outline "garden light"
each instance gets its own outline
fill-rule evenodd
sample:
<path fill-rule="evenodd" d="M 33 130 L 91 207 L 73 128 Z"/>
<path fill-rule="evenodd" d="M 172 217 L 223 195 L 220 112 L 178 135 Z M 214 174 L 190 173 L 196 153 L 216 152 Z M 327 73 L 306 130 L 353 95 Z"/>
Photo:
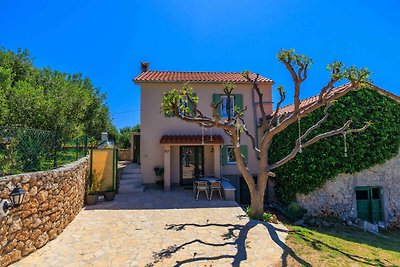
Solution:
<path fill-rule="evenodd" d="M 4 216 L 8 214 L 9 210 L 19 207 L 22 204 L 25 193 L 24 189 L 23 191 L 19 186 L 16 186 L 12 191 L 9 196 L 9 200 L 3 200 L 0 204 L 0 217 Z"/>

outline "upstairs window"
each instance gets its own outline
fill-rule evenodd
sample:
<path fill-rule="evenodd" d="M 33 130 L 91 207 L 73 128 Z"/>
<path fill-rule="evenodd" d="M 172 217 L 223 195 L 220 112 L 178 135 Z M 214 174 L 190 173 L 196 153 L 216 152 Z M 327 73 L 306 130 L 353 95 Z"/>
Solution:
<path fill-rule="evenodd" d="M 221 118 L 227 118 L 228 116 L 227 107 L 228 103 L 228 99 L 226 95 L 222 94 L 213 94 L 213 102 L 215 106 L 220 100 L 221 102 L 220 108 L 217 111 Z M 234 117 L 234 107 L 238 107 L 241 111 L 243 108 L 243 95 L 241 94 L 232 94 L 230 97 L 230 105 L 229 109 L 231 113 L 231 117 Z"/>
<path fill-rule="evenodd" d="M 186 109 L 189 105 L 189 104 L 186 97 L 182 98 L 184 99 L 178 101 L 179 105 L 180 105 L 183 107 L 179 109 L 179 114 L 183 116 L 186 116 L 190 114 L 187 111 L 186 113 Z"/>
<path fill-rule="evenodd" d="M 186 97 L 184 97 L 184 100 L 179 100 L 178 103 L 179 106 L 183 105 L 182 106 L 179 110 L 179 114 L 183 116 L 194 116 L 196 107 L 194 104 L 188 101 L 186 101 Z M 173 112 L 167 113 L 166 112 L 164 113 L 166 117 L 175 117 L 174 113 Z"/>
<path fill-rule="evenodd" d="M 232 117 L 234 116 L 235 98 L 234 96 L 230 96 L 230 105 L 228 109 L 228 98 L 228 97 L 224 95 L 222 96 L 221 97 L 222 101 L 221 105 L 220 116 L 223 118 L 228 118 L 228 110 L 230 111 L 230 116 Z"/>

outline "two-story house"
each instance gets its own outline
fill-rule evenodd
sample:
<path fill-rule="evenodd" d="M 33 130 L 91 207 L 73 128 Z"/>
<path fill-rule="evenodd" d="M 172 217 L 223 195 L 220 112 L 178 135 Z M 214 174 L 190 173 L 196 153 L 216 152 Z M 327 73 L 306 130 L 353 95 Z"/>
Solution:
<path fill-rule="evenodd" d="M 221 129 L 216 128 L 207 130 L 195 124 L 185 122 L 175 117 L 170 117 L 161 112 L 160 104 L 164 93 L 172 89 L 180 89 L 184 83 L 189 83 L 199 98 L 198 108 L 207 116 L 212 116 L 210 103 L 217 102 L 222 99 L 220 114 L 222 118 L 226 116 L 226 97 L 223 93 L 223 83 L 230 82 L 236 84 L 231 101 L 232 105 L 240 107 L 247 107 L 244 117 L 248 129 L 254 133 L 258 132 L 257 125 L 260 116 L 257 112 L 259 103 L 251 84 L 244 78 L 240 72 L 186 72 L 164 71 L 152 71 L 148 69 L 148 64 L 142 64 L 142 72 L 134 79 L 134 83 L 140 86 L 141 118 L 141 129 L 140 152 L 141 171 L 144 185 L 154 184 L 156 180 L 155 167 L 164 167 L 164 189 L 169 190 L 171 186 L 192 186 L 194 177 L 199 175 L 221 177 L 219 176 L 239 175 L 230 139 Z M 247 159 L 249 169 L 254 173 L 258 173 L 258 162 L 256 153 L 250 148 L 251 141 L 247 136 L 243 136 L 241 143 L 242 153 Z M 270 79 L 259 76 L 260 87 L 264 96 L 264 106 L 269 115 L 272 111 L 272 99 L 271 88 L 274 82 Z"/>

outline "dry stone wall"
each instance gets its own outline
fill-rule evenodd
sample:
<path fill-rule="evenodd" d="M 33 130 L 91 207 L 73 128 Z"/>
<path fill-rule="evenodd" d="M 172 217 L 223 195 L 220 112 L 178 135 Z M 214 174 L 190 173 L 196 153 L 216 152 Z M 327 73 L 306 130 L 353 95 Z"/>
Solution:
<path fill-rule="evenodd" d="M 57 237 L 79 212 L 83 206 L 84 202 L 85 184 L 85 178 L 87 174 L 88 162 L 87 157 L 54 170 L 9 176 L 0 178 L 0 199 L 7 199 L 12 189 L 18 184 L 26 193 L 23 203 L 20 207 L 11 210 L 8 215 L 0 218 L 0 266 L 6 266 L 24 257 L 43 246 L 49 241 Z"/>
<path fill-rule="evenodd" d="M 357 209 L 355 191 L 355 187 L 368 186 L 377 186 L 381 188 L 382 200 L 382 213 L 383 221 L 387 222 L 392 227 L 400 227 L 400 152 L 397 156 L 381 165 L 378 165 L 366 170 L 353 174 L 341 174 L 333 180 L 326 183 L 323 187 L 312 192 L 306 195 L 297 195 L 297 200 L 302 207 L 306 209 L 308 213 L 312 216 L 324 217 L 329 216 L 345 219 L 349 217 L 357 217 Z"/>

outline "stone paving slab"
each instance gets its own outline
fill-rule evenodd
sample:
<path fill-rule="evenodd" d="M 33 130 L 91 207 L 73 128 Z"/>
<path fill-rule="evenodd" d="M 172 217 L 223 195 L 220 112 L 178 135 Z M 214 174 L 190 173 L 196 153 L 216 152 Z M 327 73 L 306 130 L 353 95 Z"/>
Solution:
<path fill-rule="evenodd" d="M 268 224 L 247 220 L 242 209 L 234 201 L 214 200 L 210 201 L 203 199 L 196 201 L 192 195 L 192 191 L 179 189 L 166 192 L 155 190 L 147 190 L 142 193 L 117 195 L 114 202 L 103 202 L 91 207 L 85 207 L 60 235 L 45 246 L 12 266 L 158 266 L 269 266 L 279 262 L 283 251 L 287 230 L 282 224 Z"/>

